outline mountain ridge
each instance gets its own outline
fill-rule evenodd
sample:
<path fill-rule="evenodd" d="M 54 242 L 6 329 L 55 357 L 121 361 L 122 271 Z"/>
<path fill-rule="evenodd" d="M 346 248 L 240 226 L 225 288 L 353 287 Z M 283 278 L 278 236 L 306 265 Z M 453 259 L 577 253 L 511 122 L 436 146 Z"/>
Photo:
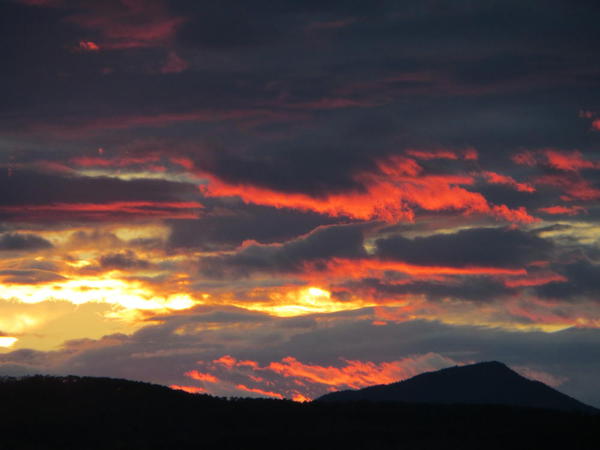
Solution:
<path fill-rule="evenodd" d="M 28 377 L 0 378 L 0 450 L 163 450 L 175 448 L 179 450 L 195 450 L 199 448 L 229 450 L 243 448 L 304 450 L 308 448 L 343 448 L 349 450 L 414 448 L 437 450 L 441 448 L 460 448 L 464 450 L 499 449 L 527 450 L 550 446 L 578 450 L 596 450 L 600 437 L 600 415 L 494 405 L 411 404 L 395 402 L 312 402 L 300 403 L 289 400 L 246 398 L 221 398 L 203 394 L 191 394 L 154 384 L 117 378 L 37 375 Z"/>
<path fill-rule="evenodd" d="M 600 413 L 598 409 L 577 400 L 539 381 L 526 378 L 499 361 L 485 361 L 473 364 L 446 368 L 436 371 L 426 372 L 405 380 L 384 385 L 371 386 L 358 390 L 347 390 L 329 393 L 314 400 L 318 402 L 340 402 L 359 401 L 454 404 L 503 405 L 509 406 L 541 408 L 573 412 Z"/>

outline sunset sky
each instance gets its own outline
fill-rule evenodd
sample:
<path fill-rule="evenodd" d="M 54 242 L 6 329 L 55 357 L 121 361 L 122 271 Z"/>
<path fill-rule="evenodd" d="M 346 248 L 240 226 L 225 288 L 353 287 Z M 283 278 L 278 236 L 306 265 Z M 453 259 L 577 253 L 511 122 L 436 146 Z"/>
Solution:
<path fill-rule="evenodd" d="M 193 392 L 227 396 L 261 396 L 307 400 L 334 390 L 394 382 L 427 370 L 494 359 L 594 406 L 600 405 L 600 3 L 596 0 L 417 0 L 413 1 L 285 0 L 0 0 L 0 376 L 39 373 L 107 376 L 154 382 Z"/>

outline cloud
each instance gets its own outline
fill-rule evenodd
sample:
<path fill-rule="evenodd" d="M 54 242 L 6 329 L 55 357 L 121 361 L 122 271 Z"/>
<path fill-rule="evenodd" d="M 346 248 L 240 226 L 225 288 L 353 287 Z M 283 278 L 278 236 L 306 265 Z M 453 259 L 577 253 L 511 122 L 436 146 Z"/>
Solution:
<path fill-rule="evenodd" d="M 145 269 L 151 266 L 148 261 L 138 258 L 133 251 L 127 250 L 124 252 L 107 254 L 102 256 L 99 261 L 100 265 L 103 269 L 115 269 L 119 270 L 140 269 Z"/>
<path fill-rule="evenodd" d="M 3 364 L 27 365 L 31 370 L 130 378 L 172 385 L 195 387 L 217 395 L 249 395 L 239 385 L 252 389 L 259 389 L 291 398 L 298 394 L 312 398 L 334 389 L 353 386 L 361 387 L 376 382 L 386 382 L 454 364 L 488 360 L 500 360 L 514 367 L 523 367 L 563 380 L 561 390 L 592 404 L 599 404 L 595 381 L 600 371 L 598 348 L 599 332 L 594 329 L 571 329 L 554 333 L 515 331 L 506 331 L 496 328 L 449 325 L 428 321 L 410 321 L 382 326 L 372 325 L 372 321 L 346 315 L 318 323 L 310 329 L 281 328 L 286 319 L 270 319 L 253 327 L 241 327 L 234 322 L 226 328 L 183 327 L 184 322 L 151 325 L 129 336 L 121 335 L 107 336 L 98 340 L 73 341 L 58 351 L 48 352 L 17 350 L 0 355 Z M 194 371 L 216 378 L 217 382 L 195 380 L 184 373 Z M 268 339 L 270 346 L 258 345 Z M 557 364 L 557 354 L 562 362 Z"/>
<path fill-rule="evenodd" d="M 215 391 L 239 390 L 248 393 L 275 398 L 287 398 L 302 401 L 310 400 L 333 390 L 357 389 L 376 384 L 387 384 L 400 381 L 423 372 L 455 365 L 455 361 L 430 353 L 404 358 L 400 360 L 376 363 L 369 361 L 343 360 L 335 365 L 325 366 L 304 363 L 291 356 L 285 357 L 278 361 L 272 361 L 263 366 L 256 361 L 248 360 L 238 360 L 230 355 L 226 355 L 212 361 L 198 361 L 197 365 L 212 373 L 204 373 L 194 370 L 186 372 L 185 376 L 202 383 L 201 389 L 208 392 Z"/>
<path fill-rule="evenodd" d="M 519 191 L 524 192 L 534 192 L 535 188 L 529 184 L 525 183 L 520 183 L 513 179 L 512 177 L 504 175 L 489 171 L 484 171 L 483 174 L 489 184 L 497 184 L 506 185 L 510 186 Z"/>
<path fill-rule="evenodd" d="M 167 3 L 161 0 L 133 0 L 121 1 L 111 0 L 104 2 L 101 6 L 91 2 L 81 2 L 76 0 L 71 2 L 77 11 L 67 16 L 65 20 L 87 30 L 97 31 L 102 39 L 102 47 L 109 49 L 125 49 L 157 46 L 167 44 L 174 38 L 177 28 L 186 20 L 182 17 L 171 15 L 168 10 Z"/>
<path fill-rule="evenodd" d="M 537 292 L 544 297 L 565 300 L 572 300 L 586 298 L 596 301 L 597 297 L 600 292 L 600 266 L 589 261 L 583 260 L 568 263 L 556 269 L 565 277 L 549 284 L 538 287 Z"/>
<path fill-rule="evenodd" d="M 522 267 L 533 261 L 544 260 L 550 258 L 553 247 L 552 243 L 531 233 L 515 229 L 503 228 L 473 228 L 450 234 L 439 234 L 426 237 L 417 237 L 413 239 L 409 239 L 399 236 L 376 240 L 377 255 L 386 260 L 400 260 L 410 264 L 442 266 L 466 267 L 470 266 L 491 267 Z"/>
<path fill-rule="evenodd" d="M 36 235 L 16 233 L 5 233 L 0 236 L 0 251 L 25 251 L 45 249 L 51 248 L 52 244 L 45 239 Z"/>
<path fill-rule="evenodd" d="M 362 225 L 339 225 L 319 227 L 308 234 L 282 244 L 271 244 L 265 245 L 249 244 L 233 255 L 211 256 L 205 257 L 200 260 L 200 272 L 207 277 L 233 277 L 248 276 L 253 273 L 283 273 L 300 271 L 306 262 L 316 262 L 334 257 L 355 257 L 366 255 L 363 245 L 363 231 L 366 227 Z"/>
<path fill-rule="evenodd" d="M 393 156 L 376 162 L 377 168 L 374 172 L 359 172 L 354 174 L 353 181 L 355 187 L 341 192 L 324 192 L 317 196 L 311 195 L 304 192 L 287 192 L 242 182 L 229 183 L 208 172 L 210 183 L 203 188 L 203 193 L 208 197 L 237 196 L 248 203 L 317 212 L 335 217 L 339 216 L 365 220 L 377 219 L 392 222 L 414 220 L 417 209 L 428 211 L 453 211 L 467 215 L 474 214 L 488 214 L 505 220 L 529 223 L 536 221 L 523 207 L 512 210 L 505 205 L 490 205 L 482 194 L 470 191 L 463 187 L 474 184 L 474 177 L 455 175 L 428 175 L 414 159 L 397 156 Z"/>
<path fill-rule="evenodd" d="M 174 248 L 196 248 L 207 251 L 235 249 L 245 241 L 256 241 L 257 243 L 268 244 L 291 240 L 291 239 L 308 233 L 319 226 L 330 224 L 334 222 L 331 218 L 313 213 L 305 213 L 287 209 L 280 209 L 255 205 L 246 205 L 239 202 L 232 205 L 224 204 L 216 204 L 213 209 L 204 208 L 200 218 L 193 220 L 173 220 L 168 222 L 171 230 L 169 237 L 168 245 Z"/>
<path fill-rule="evenodd" d="M 0 190 L 11 193 L 0 200 L 0 215 L 6 219 L 26 221 L 54 221 L 67 218 L 96 219 L 112 218 L 121 216 L 158 217 L 177 217 L 188 218 L 197 217 L 197 212 L 202 206 L 199 202 L 180 199 L 197 197 L 194 185 L 169 181 L 144 179 L 126 181 L 115 178 L 74 176 L 43 173 L 24 170 L 17 170 L 8 174 L 4 171 L 0 177 Z"/>
<path fill-rule="evenodd" d="M 572 206 L 556 205 L 547 207 L 539 208 L 538 207 L 538 211 L 543 212 L 547 214 L 554 215 L 568 215 L 573 216 L 588 212 L 585 208 L 581 206 Z"/>

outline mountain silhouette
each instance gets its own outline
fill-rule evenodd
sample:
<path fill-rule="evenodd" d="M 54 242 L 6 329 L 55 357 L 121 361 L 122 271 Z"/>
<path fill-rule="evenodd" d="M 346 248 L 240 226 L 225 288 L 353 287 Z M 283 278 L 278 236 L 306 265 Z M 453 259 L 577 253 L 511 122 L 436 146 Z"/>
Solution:
<path fill-rule="evenodd" d="M 520 375 L 502 363 L 494 361 L 453 367 L 433 372 L 424 373 L 403 381 L 386 385 L 378 385 L 356 390 L 348 390 L 330 393 L 316 399 L 322 402 L 340 402 L 357 401 L 392 402 L 452 404 L 479 404 L 542 408 L 574 412 L 594 413 L 598 410 L 560 392 L 539 381 L 531 380 Z"/>
<path fill-rule="evenodd" d="M 0 378 L 0 450 L 195 450 L 200 449 L 237 450 L 241 448 L 267 450 L 271 449 L 302 450 L 309 448 L 346 450 L 416 448 L 426 450 L 457 448 L 464 450 L 496 449 L 527 450 L 552 446 L 577 450 L 597 450 L 600 439 L 600 415 L 499 405 L 437 404 L 388 402 L 329 402 L 323 401 L 300 403 L 284 400 L 236 398 L 221 398 L 172 390 L 164 386 L 118 379 L 70 376 L 64 377 L 34 376 L 22 378 Z M 483 365 L 484 370 L 513 373 L 508 368 Z"/>

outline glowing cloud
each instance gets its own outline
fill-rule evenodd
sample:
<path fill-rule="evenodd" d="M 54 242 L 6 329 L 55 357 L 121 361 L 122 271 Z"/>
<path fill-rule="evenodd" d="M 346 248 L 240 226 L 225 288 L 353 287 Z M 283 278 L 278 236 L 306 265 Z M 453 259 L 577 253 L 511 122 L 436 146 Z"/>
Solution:
<path fill-rule="evenodd" d="M 512 177 L 504 175 L 489 171 L 484 171 L 483 175 L 488 183 L 493 184 L 498 184 L 507 185 L 519 191 L 524 192 L 535 192 L 535 188 L 529 184 L 525 183 L 520 183 L 513 179 Z"/>
<path fill-rule="evenodd" d="M 600 162 L 590 161 L 584 158 L 583 154 L 579 151 L 564 151 L 552 149 L 545 149 L 536 151 L 527 150 L 516 154 L 512 156 L 512 160 L 519 165 L 525 165 L 529 166 L 544 165 L 560 171 L 569 171 L 576 172 L 585 169 L 600 169 Z"/>
<path fill-rule="evenodd" d="M 273 398 L 288 398 L 298 401 L 306 401 L 330 391 L 344 389 L 357 389 L 376 384 L 385 384 L 400 381 L 426 371 L 437 369 L 457 364 L 452 360 L 434 353 L 428 353 L 398 360 L 378 362 L 342 359 L 339 365 L 321 365 L 304 363 L 291 356 L 261 366 L 257 361 L 240 360 L 228 355 L 212 362 L 197 361 L 199 365 L 220 381 L 207 387 L 209 393 L 218 392 L 235 392 L 235 390 Z M 189 386 L 184 386 L 186 391 Z M 179 390 L 183 386 L 177 386 Z M 226 365 L 221 363 L 227 361 Z"/>
<path fill-rule="evenodd" d="M 306 263 L 305 268 L 309 278 L 313 276 L 336 276 L 346 278 L 359 278 L 368 276 L 372 276 L 385 271 L 395 271 L 415 276 L 426 275 L 459 275 L 463 276 L 472 275 L 527 275 L 526 269 L 522 268 L 486 267 L 474 266 L 460 267 L 444 266 L 430 266 L 410 264 L 399 261 L 395 261 L 372 259 L 354 259 L 334 258 L 325 262 L 319 262 L 318 264 Z"/>
<path fill-rule="evenodd" d="M 67 279 L 49 283 L 32 285 L 0 284 L 0 298 L 15 300 L 24 303 L 34 304 L 54 299 L 59 300 L 65 300 L 76 305 L 88 303 L 105 303 L 112 304 L 121 308 L 114 311 L 114 315 L 126 317 L 128 311 L 173 311 L 187 309 L 199 303 L 186 293 L 175 293 L 162 295 L 145 286 L 138 281 L 114 279 L 107 275 L 103 277 L 92 277 L 84 279 Z"/>
<path fill-rule="evenodd" d="M 470 191 L 461 186 L 474 185 L 475 179 L 470 176 L 444 175 L 427 175 L 414 159 L 396 156 L 378 162 L 378 172 L 357 173 L 356 180 L 365 188 L 359 191 L 331 194 L 315 197 L 300 193 L 288 193 L 246 184 L 229 184 L 210 174 L 205 174 L 210 180 L 210 184 L 199 187 L 204 195 L 214 197 L 239 196 L 244 202 L 277 207 L 313 211 L 335 217 L 344 216 L 356 219 L 367 220 L 377 219 L 389 222 L 413 221 L 415 217 L 415 209 L 419 208 L 426 211 L 455 211 L 466 215 L 475 214 L 487 214 L 510 221 L 531 223 L 538 220 L 529 215 L 524 208 L 512 209 L 504 205 L 490 205 L 482 194 Z"/>
<path fill-rule="evenodd" d="M 100 48 L 97 44 L 92 41 L 82 41 L 84 40 L 80 41 L 78 45 L 78 49 L 81 51 L 88 52 L 95 52 L 100 50 Z"/>
<path fill-rule="evenodd" d="M 553 215 L 571 215 L 571 216 L 587 212 L 586 208 L 579 206 L 567 206 L 558 205 L 554 206 L 546 207 L 542 208 L 538 208 L 538 211 Z"/>
<path fill-rule="evenodd" d="M 18 338 L 6 336 L 0 336 L 0 347 L 8 348 L 13 346 L 18 340 Z"/>

